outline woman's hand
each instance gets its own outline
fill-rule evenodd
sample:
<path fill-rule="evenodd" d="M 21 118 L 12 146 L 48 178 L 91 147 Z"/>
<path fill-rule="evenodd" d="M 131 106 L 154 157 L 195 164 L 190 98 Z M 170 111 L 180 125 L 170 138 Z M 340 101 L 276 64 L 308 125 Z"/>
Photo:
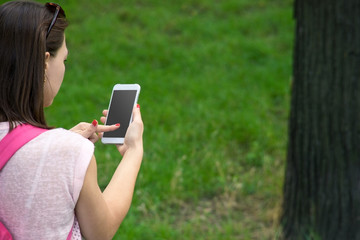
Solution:
<path fill-rule="evenodd" d="M 143 147 L 142 143 L 143 127 L 139 106 L 133 109 L 133 121 L 127 130 L 124 145 L 118 145 L 117 147 L 123 156 L 107 187 L 102 191 L 98 185 L 96 160 L 94 156 L 91 161 L 88 168 L 76 207 L 76 215 L 85 238 L 88 239 L 92 238 L 97 239 L 110 239 L 114 236 L 130 207 L 134 191 L 137 176 L 141 166 L 143 155 Z M 104 110 L 102 115 L 107 116 L 108 111 Z M 105 117 L 101 117 L 101 122 L 105 123 Z"/>
<path fill-rule="evenodd" d="M 75 132 L 90 140 L 90 141 L 94 143 L 98 141 L 102 136 L 104 131 L 105 132 L 114 131 L 120 127 L 120 124 L 117 124 L 109 126 L 102 125 L 98 125 L 98 123 L 95 119 L 90 125 L 90 123 L 82 122 L 78 124 L 69 130 Z M 104 119 L 103 124 L 105 121 Z"/>
<path fill-rule="evenodd" d="M 117 147 L 121 155 L 124 155 L 127 150 L 130 149 L 135 149 L 139 151 L 143 151 L 143 141 L 142 137 L 144 128 L 141 116 L 140 109 L 140 105 L 138 104 L 136 108 L 133 109 L 133 121 L 129 126 L 126 133 L 123 145 L 117 145 Z M 104 110 L 103 113 L 104 116 L 100 119 L 102 123 L 105 123 L 105 120 L 108 113 L 108 110 Z"/>

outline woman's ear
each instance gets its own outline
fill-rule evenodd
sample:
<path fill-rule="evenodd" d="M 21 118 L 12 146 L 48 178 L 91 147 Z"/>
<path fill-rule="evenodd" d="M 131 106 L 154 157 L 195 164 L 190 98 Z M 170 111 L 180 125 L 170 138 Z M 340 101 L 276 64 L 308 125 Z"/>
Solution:
<path fill-rule="evenodd" d="M 45 70 L 47 70 L 49 66 L 49 64 L 50 56 L 51 56 L 49 52 L 46 52 L 45 55 Z"/>

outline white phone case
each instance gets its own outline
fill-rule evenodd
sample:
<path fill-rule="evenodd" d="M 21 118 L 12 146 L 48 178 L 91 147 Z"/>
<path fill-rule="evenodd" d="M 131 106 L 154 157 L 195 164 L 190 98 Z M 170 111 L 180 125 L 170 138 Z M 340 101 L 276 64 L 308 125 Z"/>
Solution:
<path fill-rule="evenodd" d="M 116 111 L 116 109 L 111 109 L 111 105 L 113 100 L 114 92 L 119 90 L 120 91 L 134 90 L 136 91 L 136 95 L 134 100 L 132 103 L 132 109 L 136 106 L 141 87 L 140 86 L 139 84 L 116 84 L 113 88 L 111 98 L 109 104 L 108 110 L 108 115 L 109 117 L 112 111 Z M 104 133 L 104 135 L 102 139 L 102 143 L 107 144 L 123 144 L 124 142 L 124 137 L 116 136 L 107 136 L 107 133 Z M 131 124 L 132 120 L 132 110 L 131 113 L 129 125 Z M 105 124 L 106 125 L 108 125 L 108 119 L 107 117 Z M 120 129 L 121 127 L 123 125 L 120 125 Z"/>

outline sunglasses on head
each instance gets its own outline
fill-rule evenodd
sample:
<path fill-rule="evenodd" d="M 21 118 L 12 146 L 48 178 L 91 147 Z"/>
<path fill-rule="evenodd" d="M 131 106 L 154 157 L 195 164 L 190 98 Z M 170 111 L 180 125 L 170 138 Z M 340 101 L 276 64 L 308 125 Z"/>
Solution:
<path fill-rule="evenodd" d="M 47 38 L 53 27 L 54 26 L 57 19 L 60 13 L 63 17 L 66 17 L 65 14 L 64 10 L 61 7 L 61 6 L 55 3 L 46 3 L 45 6 L 52 12 L 54 12 L 54 15 L 52 20 L 47 31 L 46 38 Z"/>

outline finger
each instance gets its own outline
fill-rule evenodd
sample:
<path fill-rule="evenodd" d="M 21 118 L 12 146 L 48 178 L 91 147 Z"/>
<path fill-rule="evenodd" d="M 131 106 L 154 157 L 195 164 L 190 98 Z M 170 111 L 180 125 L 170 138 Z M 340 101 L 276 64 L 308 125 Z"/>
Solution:
<path fill-rule="evenodd" d="M 94 121 L 90 124 L 87 124 L 87 125 L 82 134 L 85 138 L 90 138 L 96 131 L 98 123 L 96 120 L 92 120 Z"/>
<path fill-rule="evenodd" d="M 106 121 L 106 117 L 101 117 L 100 120 L 104 125 Z"/>
<path fill-rule="evenodd" d="M 92 134 L 89 138 L 89 139 L 92 143 L 96 143 L 99 139 L 98 135 L 94 133 L 95 134 Z"/>
<path fill-rule="evenodd" d="M 102 113 L 104 114 L 102 115 L 106 117 L 108 113 L 108 110 L 106 109 L 105 110 L 104 109 Z"/>
<path fill-rule="evenodd" d="M 104 125 L 98 125 L 97 128 L 97 132 L 106 132 L 113 131 L 119 128 L 120 126 L 120 124 L 117 124 L 113 125 L 108 125 L 110 126 Z"/>
<path fill-rule="evenodd" d="M 127 147 L 124 143 L 124 145 L 116 145 L 118 149 L 118 150 L 123 157 L 127 149 Z"/>
<path fill-rule="evenodd" d="M 98 133 L 98 136 L 100 139 L 103 138 L 103 133 Z"/>

